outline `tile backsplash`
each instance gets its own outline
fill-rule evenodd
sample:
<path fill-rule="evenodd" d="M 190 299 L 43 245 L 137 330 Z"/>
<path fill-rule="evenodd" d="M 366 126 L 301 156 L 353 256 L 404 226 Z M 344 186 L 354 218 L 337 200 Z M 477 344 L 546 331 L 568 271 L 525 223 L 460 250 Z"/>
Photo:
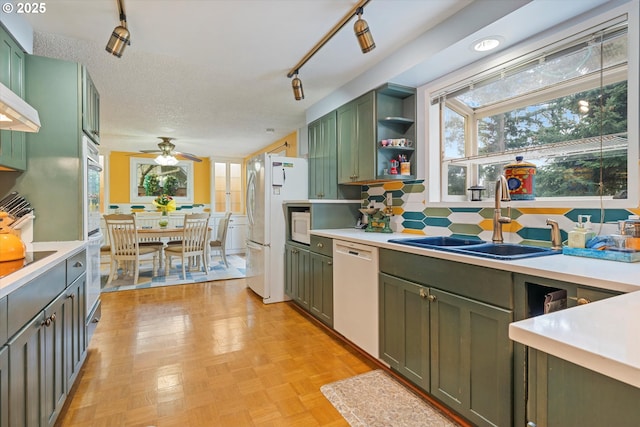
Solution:
<path fill-rule="evenodd" d="M 394 215 L 391 222 L 392 229 L 397 232 L 421 235 L 450 235 L 464 237 L 477 237 L 488 242 L 492 236 L 492 227 L 493 207 L 474 207 L 471 201 L 468 207 L 429 207 L 426 202 L 424 180 L 393 182 L 362 186 L 362 199 L 377 207 L 384 207 L 387 193 L 392 193 Z M 566 240 L 569 232 L 578 220 L 578 215 L 591 215 L 594 231 L 600 235 L 617 233 L 617 220 L 625 219 L 631 214 L 640 214 L 640 209 L 604 209 L 604 224 L 600 225 L 601 209 L 596 209 L 518 207 L 511 209 L 512 223 L 503 225 L 504 242 L 532 244 L 549 246 L 551 237 L 550 228 L 545 222 L 549 218 L 557 221 L 561 230 L 562 240 Z"/>

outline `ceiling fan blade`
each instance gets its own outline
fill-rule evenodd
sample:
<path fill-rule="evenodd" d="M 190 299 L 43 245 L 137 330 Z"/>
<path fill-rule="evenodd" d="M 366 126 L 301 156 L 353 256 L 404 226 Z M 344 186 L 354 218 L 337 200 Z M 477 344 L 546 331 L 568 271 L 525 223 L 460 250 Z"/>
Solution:
<path fill-rule="evenodd" d="M 197 162 L 201 162 L 202 160 L 193 154 L 181 152 L 175 151 L 174 150 L 173 154 L 184 157 L 184 158 Z"/>
<path fill-rule="evenodd" d="M 144 153 L 162 153 L 162 151 L 160 150 L 139 150 L 139 152 Z"/>

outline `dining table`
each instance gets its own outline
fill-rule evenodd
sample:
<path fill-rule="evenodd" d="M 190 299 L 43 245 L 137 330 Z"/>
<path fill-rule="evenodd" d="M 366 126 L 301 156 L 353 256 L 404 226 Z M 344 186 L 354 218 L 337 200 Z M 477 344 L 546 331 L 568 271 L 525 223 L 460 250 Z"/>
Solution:
<path fill-rule="evenodd" d="M 137 229 L 137 234 L 139 242 L 146 242 L 157 239 L 161 241 L 165 244 L 173 238 L 179 238 L 183 236 L 183 226 L 165 227 L 146 227 L 144 226 Z M 159 266 L 159 271 L 163 271 L 164 251 L 162 250 L 160 255 Z M 205 247 L 205 256 L 209 256 L 209 246 L 208 243 Z M 209 233 L 211 232 L 212 228 L 208 228 Z"/>

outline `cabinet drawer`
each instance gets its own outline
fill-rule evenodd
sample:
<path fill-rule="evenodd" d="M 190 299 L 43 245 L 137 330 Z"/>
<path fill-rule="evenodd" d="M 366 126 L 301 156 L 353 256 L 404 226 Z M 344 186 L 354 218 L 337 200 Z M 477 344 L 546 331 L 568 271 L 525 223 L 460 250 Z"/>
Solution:
<path fill-rule="evenodd" d="M 587 299 L 589 303 L 619 295 L 621 294 L 617 292 L 600 290 L 578 287 L 577 290 L 577 298 L 579 302 L 581 298 Z"/>
<path fill-rule="evenodd" d="M 67 286 L 74 282 L 80 275 L 86 271 L 86 251 L 83 250 L 77 254 L 67 259 L 66 264 L 66 284 Z"/>
<path fill-rule="evenodd" d="M 7 297 L 3 297 L 0 301 L 0 348 L 7 342 L 8 338 L 8 334 L 7 323 L 8 319 L 7 308 Z"/>
<path fill-rule="evenodd" d="M 333 257 L 333 239 L 319 236 L 311 235 L 310 244 L 310 251 L 321 254 L 326 256 Z"/>
<path fill-rule="evenodd" d="M 65 288 L 65 263 L 61 262 L 35 279 L 9 294 L 7 297 L 8 311 L 8 336 L 11 337 L 18 331 L 47 305 L 57 297 Z"/>

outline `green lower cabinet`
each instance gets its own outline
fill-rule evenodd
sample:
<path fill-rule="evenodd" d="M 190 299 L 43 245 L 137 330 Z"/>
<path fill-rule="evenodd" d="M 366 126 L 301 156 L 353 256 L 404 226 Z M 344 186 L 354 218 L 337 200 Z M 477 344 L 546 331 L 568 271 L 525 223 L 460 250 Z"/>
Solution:
<path fill-rule="evenodd" d="M 286 244 L 285 247 L 285 292 L 299 305 L 309 311 L 310 307 L 310 262 L 309 260 L 310 254 L 309 250 L 294 245 Z"/>
<path fill-rule="evenodd" d="M 9 342 L 10 375 L 9 392 L 10 410 L 10 426 L 36 427 L 42 425 L 43 391 L 40 378 L 44 378 L 45 333 L 43 323 L 45 318 L 43 311 Z"/>
<path fill-rule="evenodd" d="M 69 392 L 71 386 L 75 381 L 85 359 L 86 355 L 87 345 L 86 326 L 85 322 L 86 316 L 86 274 L 82 273 L 65 291 L 66 296 L 65 323 L 68 329 L 65 341 L 65 369 L 67 392 Z"/>
<path fill-rule="evenodd" d="M 605 426 L 626 427 L 640 427 L 640 411 L 637 406 L 640 401 L 640 389 L 548 354 L 529 348 L 529 361 L 527 417 L 529 427 L 564 427 L 568 426 L 597 427 Z"/>
<path fill-rule="evenodd" d="M 387 362 L 390 367 L 424 390 L 429 392 L 429 362 L 429 316 L 430 306 L 427 297 L 427 288 L 418 284 L 381 273 L 379 277 L 380 325 L 380 353 L 381 359 Z"/>
<path fill-rule="evenodd" d="M 9 351 L 7 346 L 0 347 L 0 427 L 9 427 L 9 390 L 8 386 L 9 364 Z"/>
<path fill-rule="evenodd" d="M 310 303 L 309 307 L 312 314 L 328 326 L 333 327 L 333 258 L 325 255 L 311 252 L 310 255 Z"/>
<path fill-rule="evenodd" d="M 68 307 L 67 296 L 63 293 L 50 304 L 9 342 L 10 371 L 9 376 L 10 426 L 53 426 L 66 398 L 67 392 L 64 364 L 65 351 L 66 311 Z"/>
<path fill-rule="evenodd" d="M 431 340 L 431 394 L 477 425 L 490 426 L 512 426 L 512 369 L 513 347 L 508 337 L 508 326 L 513 316 L 511 311 L 503 309 L 439 290 L 431 288 L 429 291 L 431 300 L 430 330 Z"/>

